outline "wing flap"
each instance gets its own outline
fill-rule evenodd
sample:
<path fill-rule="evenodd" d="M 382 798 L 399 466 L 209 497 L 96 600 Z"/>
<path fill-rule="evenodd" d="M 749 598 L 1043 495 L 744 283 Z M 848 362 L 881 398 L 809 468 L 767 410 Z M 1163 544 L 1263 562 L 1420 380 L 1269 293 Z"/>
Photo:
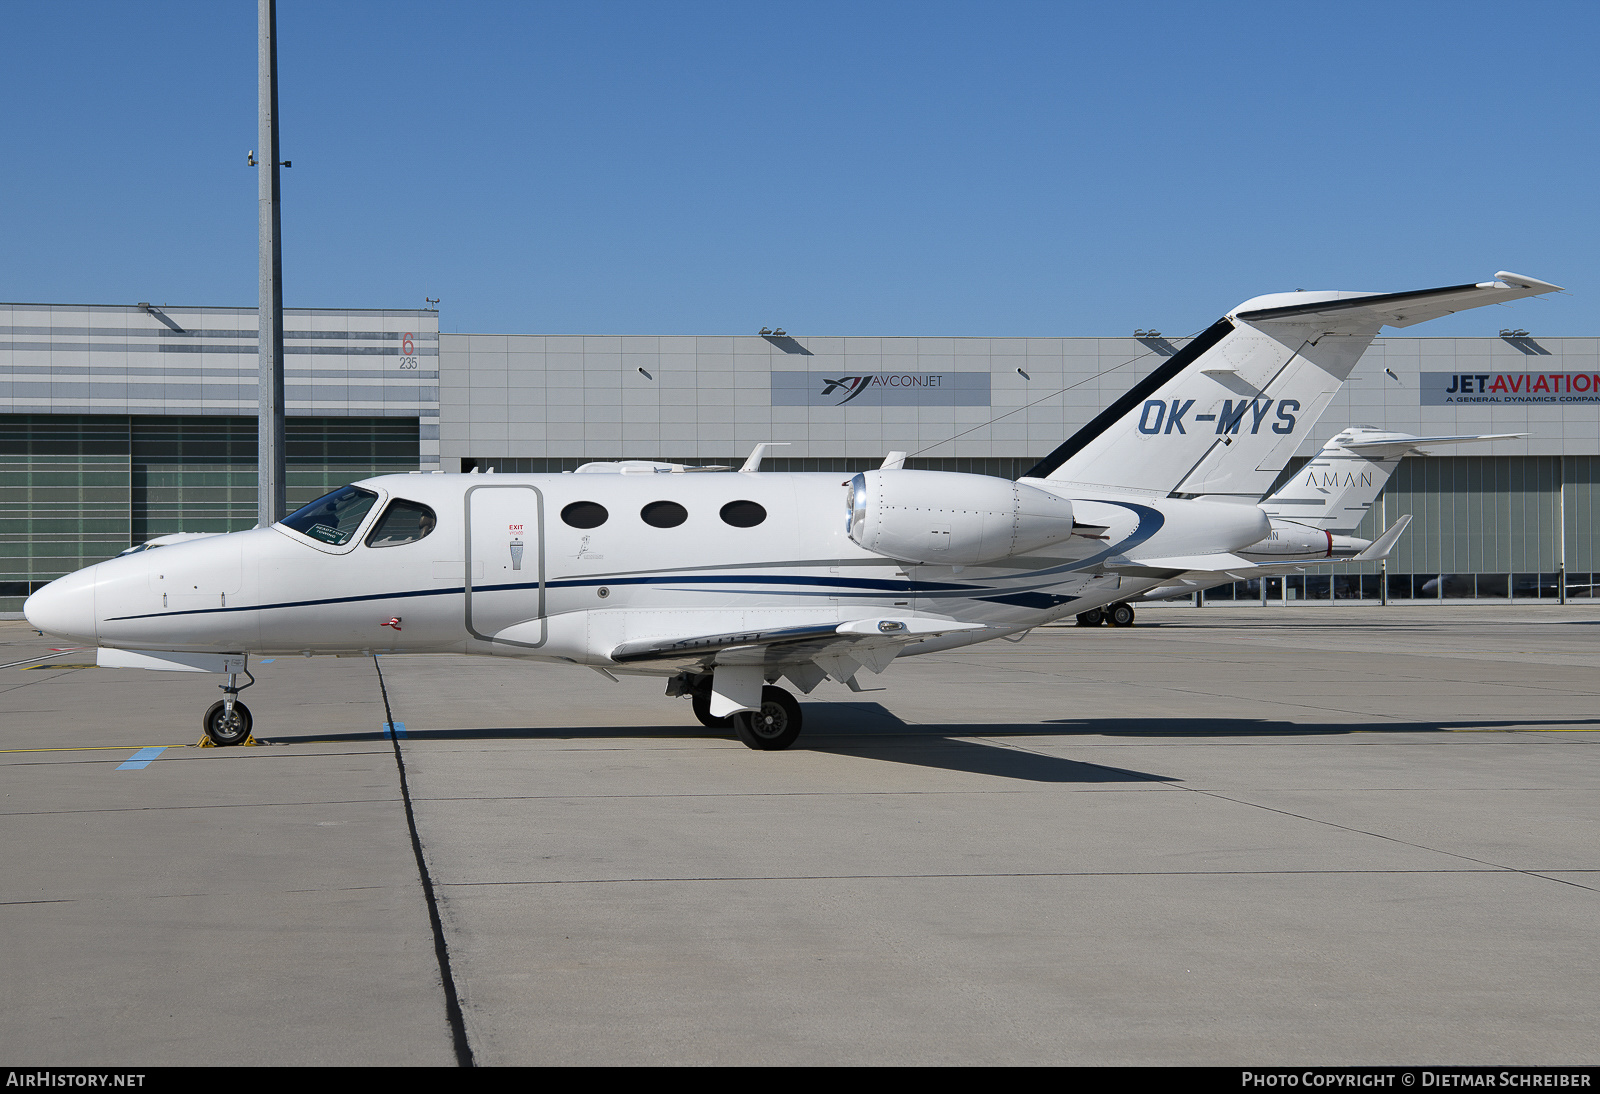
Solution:
<path fill-rule="evenodd" d="M 874 648 L 897 652 L 907 643 L 950 632 L 985 629 L 985 625 L 925 617 L 874 617 L 857 620 L 686 636 L 661 636 L 624 642 L 612 649 L 609 659 L 619 664 L 670 663 L 737 664 L 797 662 L 813 661 L 842 649 L 866 665 L 878 660 Z"/>

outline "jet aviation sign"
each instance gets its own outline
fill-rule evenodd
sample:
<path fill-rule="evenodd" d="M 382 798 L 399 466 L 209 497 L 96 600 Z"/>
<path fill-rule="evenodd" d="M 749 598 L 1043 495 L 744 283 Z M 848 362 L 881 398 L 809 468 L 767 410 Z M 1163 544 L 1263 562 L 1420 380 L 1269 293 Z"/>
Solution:
<path fill-rule="evenodd" d="M 1466 374 L 1434 372 L 1422 372 L 1421 377 L 1420 405 L 1495 405 L 1518 404 L 1551 405 L 1600 403 L 1600 373 L 1580 372 L 1533 373 L 1525 372 L 1491 372 Z"/>
<path fill-rule="evenodd" d="M 990 375 L 986 372 L 881 372 L 869 373 L 841 370 L 828 372 L 804 372 L 774 371 L 771 375 L 771 402 L 775 406 L 990 406 Z"/>

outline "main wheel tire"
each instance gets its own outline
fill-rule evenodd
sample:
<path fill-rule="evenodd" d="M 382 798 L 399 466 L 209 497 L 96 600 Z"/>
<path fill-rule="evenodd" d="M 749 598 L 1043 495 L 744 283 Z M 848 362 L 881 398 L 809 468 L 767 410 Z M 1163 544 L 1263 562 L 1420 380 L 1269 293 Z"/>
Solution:
<path fill-rule="evenodd" d="M 702 725 L 712 729 L 727 730 L 733 727 L 731 717 L 715 717 L 710 714 L 710 691 L 692 692 L 691 699 L 693 712 Z"/>
<path fill-rule="evenodd" d="M 1113 606 L 1110 610 L 1110 622 L 1112 626 L 1121 627 L 1128 627 L 1133 625 L 1135 617 L 1135 611 L 1129 603 L 1120 603 Z"/>
<path fill-rule="evenodd" d="M 1077 615 L 1077 625 L 1087 627 L 1100 626 L 1104 621 L 1105 611 L 1099 607 Z"/>
<path fill-rule="evenodd" d="M 801 731 L 802 717 L 799 704 L 786 690 L 766 685 L 762 691 L 762 705 L 758 711 L 739 711 L 729 717 L 740 741 L 751 749 L 769 751 L 786 749 L 794 743 Z"/>
<path fill-rule="evenodd" d="M 231 716 L 225 713 L 225 703 L 219 699 L 205 712 L 202 724 L 206 735 L 216 746 L 229 746 L 241 744 L 250 737 L 253 721 L 249 709 L 242 703 L 235 701 Z"/>

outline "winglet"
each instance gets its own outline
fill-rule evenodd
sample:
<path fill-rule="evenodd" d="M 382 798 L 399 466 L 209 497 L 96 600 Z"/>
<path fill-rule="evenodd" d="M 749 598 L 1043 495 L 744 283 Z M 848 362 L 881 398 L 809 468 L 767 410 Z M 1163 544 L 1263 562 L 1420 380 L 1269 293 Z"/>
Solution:
<path fill-rule="evenodd" d="M 780 446 L 787 446 L 792 442 L 761 442 L 756 445 L 747 459 L 739 469 L 740 473 L 749 472 L 757 472 L 768 449 Z"/>
<path fill-rule="evenodd" d="M 1410 514 L 1400 516 L 1390 528 L 1364 551 L 1349 561 L 1357 562 L 1380 561 L 1387 558 L 1412 519 Z"/>

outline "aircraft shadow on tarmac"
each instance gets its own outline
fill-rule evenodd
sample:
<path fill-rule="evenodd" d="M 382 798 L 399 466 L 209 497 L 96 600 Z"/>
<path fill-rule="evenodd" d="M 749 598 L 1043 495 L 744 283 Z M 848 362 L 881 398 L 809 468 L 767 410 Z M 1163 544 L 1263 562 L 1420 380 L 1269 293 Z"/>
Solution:
<path fill-rule="evenodd" d="M 970 738 L 1005 738 L 1066 739 L 1092 736 L 1154 739 L 1263 738 L 1468 731 L 1600 728 L 1600 721 L 1589 719 L 1454 719 L 1377 723 L 1356 721 L 1311 723 L 1235 718 L 1062 718 L 1033 723 L 907 723 L 876 702 L 823 702 L 806 704 L 807 730 L 794 750 L 820 752 L 1035 782 L 1076 783 L 1171 782 L 1171 777 L 1101 765 Z M 682 740 L 725 736 L 697 725 L 663 724 L 655 725 L 561 727 L 496 727 L 407 730 L 406 741 L 595 740 L 659 737 Z M 274 737 L 279 741 L 373 741 L 387 738 L 381 731 Z"/>
<path fill-rule="evenodd" d="M 831 702 L 806 704 L 807 730 L 791 751 L 821 752 L 1034 782 L 1063 783 L 1159 783 L 1177 781 L 1169 777 L 1070 759 L 988 742 L 962 739 L 977 736 L 1066 736 L 1072 731 L 1046 724 L 907 724 L 880 704 L 871 702 Z M 525 740 L 692 739 L 731 739 L 731 733 L 681 724 L 563 727 L 493 727 L 434 729 L 408 728 L 402 739 L 408 742 L 476 742 Z M 272 734 L 272 744 L 379 741 L 389 739 L 384 731 L 338 733 Z"/>

